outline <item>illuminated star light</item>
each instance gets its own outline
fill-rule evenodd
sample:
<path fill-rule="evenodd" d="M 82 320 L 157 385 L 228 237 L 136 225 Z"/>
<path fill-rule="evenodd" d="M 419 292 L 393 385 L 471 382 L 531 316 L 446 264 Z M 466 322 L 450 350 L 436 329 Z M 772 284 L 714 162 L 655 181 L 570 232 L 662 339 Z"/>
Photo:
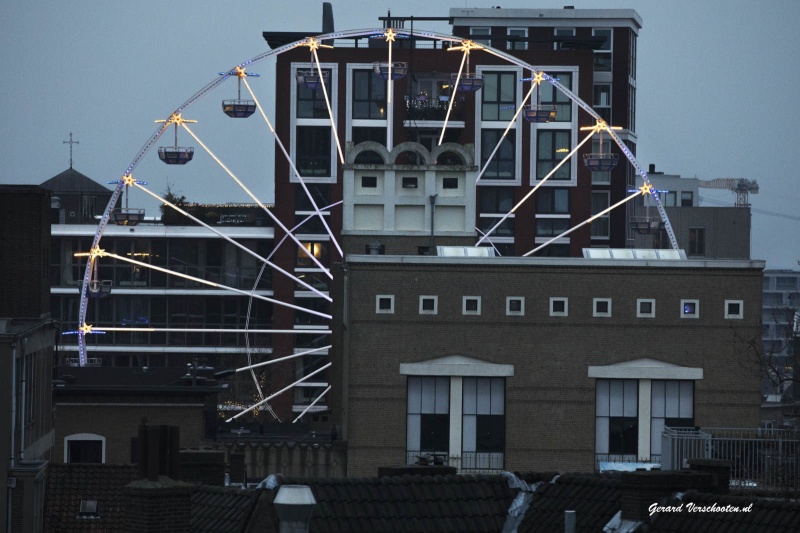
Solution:
<path fill-rule="evenodd" d="M 544 73 L 543 71 L 539 71 L 534 74 L 534 76 L 532 80 L 536 85 L 540 85 L 543 80 L 544 82 Z"/>
<path fill-rule="evenodd" d="M 127 174 L 122 177 L 122 180 L 125 186 L 134 186 L 136 183 L 136 181 L 131 174 Z"/>
<path fill-rule="evenodd" d="M 182 118 L 181 114 L 176 112 L 171 115 L 169 119 L 164 120 L 164 119 L 154 121 L 157 123 L 165 123 L 169 125 L 175 124 L 176 126 L 185 123 L 195 123 L 198 121 L 194 120 L 186 119 Z"/>
<path fill-rule="evenodd" d="M 105 256 L 105 249 L 102 249 L 98 247 L 100 246 L 96 246 L 91 249 L 89 254 L 90 258 L 92 261 L 98 257 L 102 257 Z"/>
<path fill-rule="evenodd" d="M 394 42 L 397 34 L 393 29 L 394 28 L 388 28 L 384 33 L 387 42 Z"/>
<path fill-rule="evenodd" d="M 639 186 L 639 190 L 642 195 L 648 194 L 652 194 L 652 190 L 653 188 L 652 184 L 648 183 L 644 183 L 640 188 Z"/>
<path fill-rule="evenodd" d="M 448 48 L 448 51 L 463 51 L 467 56 L 472 49 L 479 50 L 484 49 L 483 46 L 471 40 L 467 39 L 462 41 L 460 45 L 454 47 Z"/>
<path fill-rule="evenodd" d="M 92 332 L 93 326 L 85 323 L 79 327 L 78 330 L 81 333 L 85 335 L 87 334 L 91 334 Z"/>

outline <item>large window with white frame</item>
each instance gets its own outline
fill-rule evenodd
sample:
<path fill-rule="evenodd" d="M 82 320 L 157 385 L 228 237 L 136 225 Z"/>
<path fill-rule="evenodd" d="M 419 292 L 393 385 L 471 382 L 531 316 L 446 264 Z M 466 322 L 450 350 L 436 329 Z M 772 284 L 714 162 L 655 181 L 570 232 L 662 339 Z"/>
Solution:
<path fill-rule="evenodd" d="M 476 43 L 488 46 L 491 46 L 491 27 L 470 27 L 470 36 L 472 40 Z"/>
<path fill-rule="evenodd" d="M 543 81 L 538 88 L 540 92 L 540 103 L 544 106 L 554 106 L 556 109 L 556 116 L 554 122 L 571 122 L 573 114 L 573 102 L 568 96 L 558 89 L 551 82 Z M 571 91 L 573 90 L 573 72 L 552 72 L 551 74 L 561 86 Z"/>
<path fill-rule="evenodd" d="M 652 380 L 651 385 L 651 417 L 650 460 L 659 459 L 662 452 L 662 433 L 666 427 L 694 427 L 694 382 L 690 380 Z"/>
<path fill-rule="evenodd" d="M 550 176 L 548 180 L 571 180 L 571 161 L 567 157 L 572 149 L 571 142 L 571 130 L 548 130 L 537 130 L 536 135 L 537 142 L 536 157 L 536 179 L 541 180 Z"/>
<path fill-rule="evenodd" d="M 462 454 L 461 463 L 462 469 L 502 469 L 504 465 L 505 437 L 505 379 L 500 377 L 495 378 L 485 377 L 463 377 Z"/>
<path fill-rule="evenodd" d="M 554 28 L 554 49 L 567 49 L 571 48 L 570 41 L 573 40 L 576 34 L 576 28 Z"/>
<path fill-rule="evenodd" d="M 528 45 L 527 41 L 528 33 L 527 28 L 508 28 L 507 34 L 511 39 L 507 43 L 507 50 L 528 50 Z"/>
<path fill-rule="evenodd" d="M 593 92 L 593 108 L 608 125 L 612 124 L 611 117 L 611 83 L 598 83 L 594 85 Z"/>
<path fill-rule="evenodd" d="M 638 381 L 634 379 L 597 379 L 596 384 L 596 455 L 607 456 L 605 460 L 628 461 L 636 461 L 638 457 L 638 430 L 639 426 L 638 397 Z"/>
<path fill-rule="evenodd" d="M 515 72 L 509 71 L 483 71 L 484 81 L 483 89 L 481 93 L 481 115 L 482 121 L 502 121 L 507 122 L 514 116 L 516 109 L 516 100 L 517 76 Z"/>
<path fill-rule="evenodd" d="M 310 88 L 304 83 L 292 83 L 292 96 L 293 102 L 292 127 L 293 135 L 291 140 L 290 151 L 296 167 L 301 176 L 308 181 L 326 182 L 335 181 L 335 142 L 324 91 L 321 84 Z M 321 64 L 325 86 L 333 115 L 336 121 L 337 99 L 336 89 L 337 83 L 337 71 L 334 65 Z M 303 74 L 310 71 L 316 75 L 317 70 L 316 63 L 293 63 L 292 68 L 295 75 L 301 79 Z M 291 181 L 296 181 L 297 177 L 292 172 Z"/>
<path fill-rule="evenodd" d="M 373 72 L 372 68 L 365 69 L 354 69 L 352 72 L 352 85 L 351 100 L 352 108 L 351 115 L 354 120 L 359 119 L 382 120 L 386 118 L 387 95 L 386 96 L 387 83 Z"/>
<path fill-rule="evenodd" d="M 486 168 L 480 180 L 516 180 L 516 131 L 512 129 L 503 137 L 504 129 L 481 129 L 481 168 Z"/>
<path fill-rule="evenodd" d="M 409 457 L 409 462 L 413 462 L 413 456 L 430 455 L 445 460 L 449 454 L 450 420 L 450 377 L 442 376 L 409 376 L 407 382 L 407 453 Z"/>

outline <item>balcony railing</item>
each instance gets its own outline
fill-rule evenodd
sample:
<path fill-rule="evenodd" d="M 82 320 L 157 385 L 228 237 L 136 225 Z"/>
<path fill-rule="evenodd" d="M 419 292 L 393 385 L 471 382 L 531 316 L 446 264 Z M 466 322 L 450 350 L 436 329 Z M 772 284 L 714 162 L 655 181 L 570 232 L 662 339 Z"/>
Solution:
<path fill-rule="evenodd" d="M 459 473 L 469 474 L 486 473 L 498 473 L 504 470 L 504 453 L 500 452 L 464 452 L 460 455 L 456 454 L 450 454 L 445 451 L 438 452 L 432 451 L 417 451 L 409 450 L 407 453 L 407 464 L 429 464 L 455 467 Z"/>

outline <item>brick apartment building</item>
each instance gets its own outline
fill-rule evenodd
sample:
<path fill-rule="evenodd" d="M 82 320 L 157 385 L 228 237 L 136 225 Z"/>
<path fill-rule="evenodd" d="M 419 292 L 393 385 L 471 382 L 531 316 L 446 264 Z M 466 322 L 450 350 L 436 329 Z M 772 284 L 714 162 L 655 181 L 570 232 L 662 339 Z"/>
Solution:
<path fill-rule="evenodd" d="M 664 426 L 717 426 L 756 427 L 759 419 L 759 376 L 736 337 L 759 336 L 762 261 L 710 261 L 636 258 L 630 249 L 631 259 L 452 257 L 350 255 L 336 272 L 333 367 L 336 373 L 333 406 L 348 444 L 348 476 L 369 475 L 385 463 L 413 463 L 420 454 L 438 456 L 464 471 L 536 469 L 583 471 L 595 469 L 599 461 L 659 461 Z"/>

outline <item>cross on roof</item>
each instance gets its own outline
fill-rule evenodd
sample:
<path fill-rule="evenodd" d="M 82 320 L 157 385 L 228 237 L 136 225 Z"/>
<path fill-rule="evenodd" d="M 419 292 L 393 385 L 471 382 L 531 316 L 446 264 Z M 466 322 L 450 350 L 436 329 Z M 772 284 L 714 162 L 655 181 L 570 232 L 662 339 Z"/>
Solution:
<path fill-rule="evenodd" d="M 79 144 L 79 141 L 73 141 L 73 134 L 71 131 L 69 134 L 69 141 L 63 141 L 64 144 L 69 144 L 70 154 L 70 169 L 72 169 L 73 165 L 73 144 Z"/>

